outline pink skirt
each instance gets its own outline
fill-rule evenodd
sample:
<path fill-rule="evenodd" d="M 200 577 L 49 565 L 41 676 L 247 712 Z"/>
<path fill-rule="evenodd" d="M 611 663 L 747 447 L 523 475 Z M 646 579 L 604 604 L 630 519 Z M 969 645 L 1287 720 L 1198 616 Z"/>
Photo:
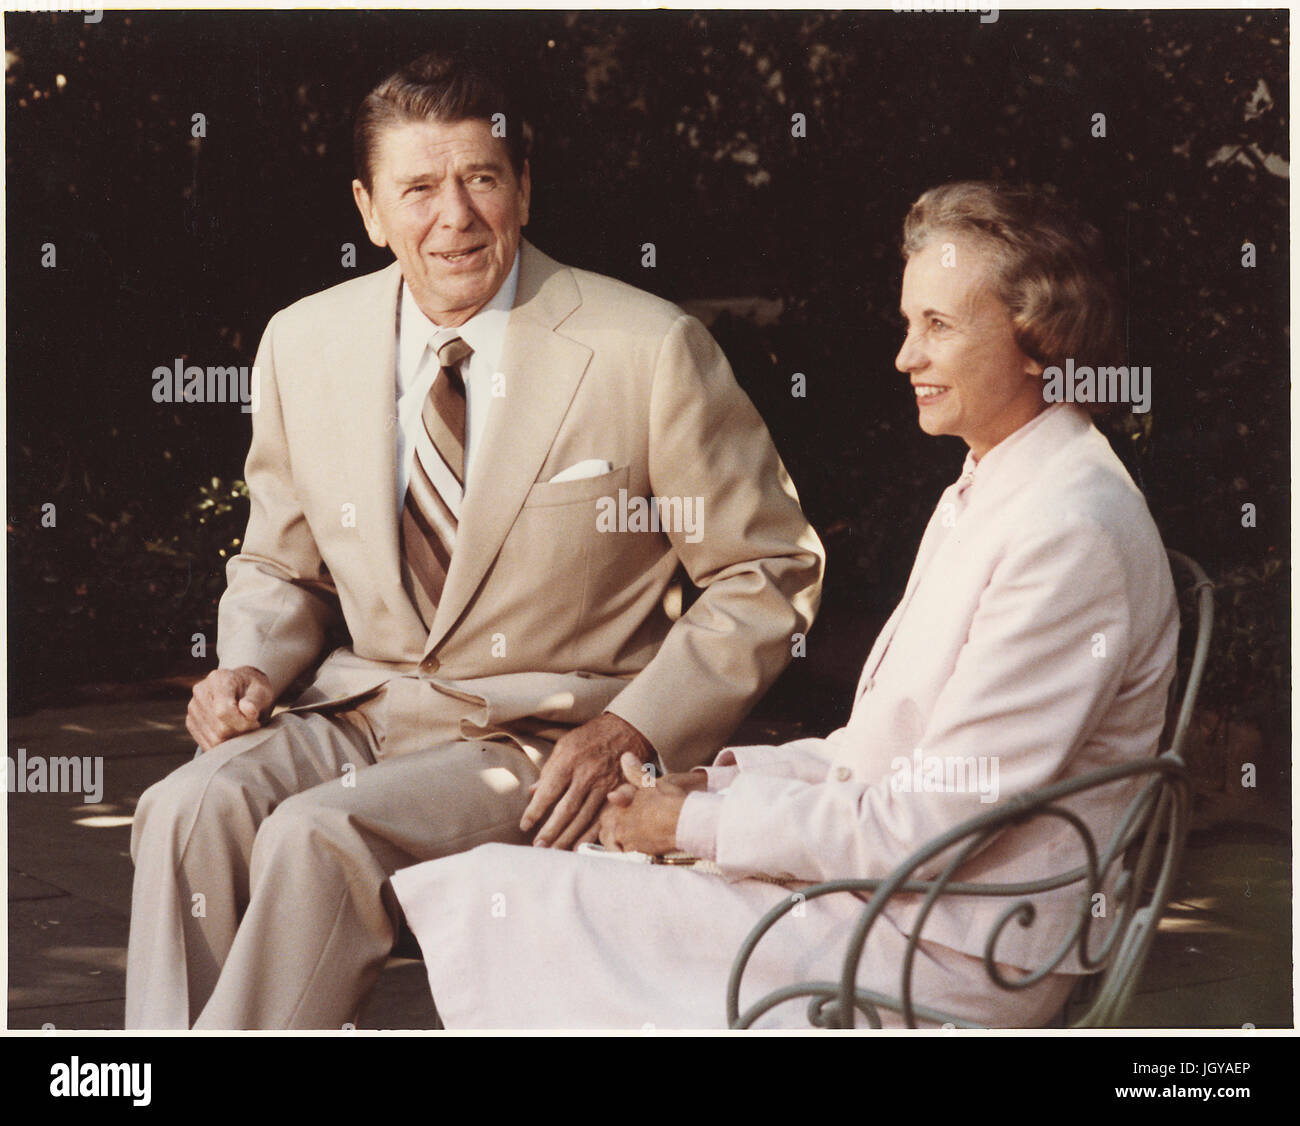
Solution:
<path fill-rule="evenodd" d="M 780 885 L 752 879 L 733 881 L 687 868 L 644 864 L 523 846 L 491 844 L 398 871 L 391 882 L 424 955 L 433 999 L 447 1029 L 725 1029 L 729 970 L 740 944 L 762 914 L 792 894 Z M 1055 973 L 1029 989 L 1005 992 L 988 979 L 980 960 L 936 944 L 922 942 L 913 964 L 913 1000 L 991 1027 L 1039 1027 L 1061 1010 L 1076 977 Z M 766 935 L 749 962 L 740 999 L 741 1011 L 774 989 L 802 981 L 838 981 L 847 942 L 864 903 L 846 894 L 801 903 Z M 874 925 L 859 968 L 859 985 L 896 996 L 907 939 L 885 916 Z M 807 1028 L 807 999 L 784 1002 L 755 1023 L 756 1028 Z M 884 1026 L 901 1027 L 898 1014 L 881 1009 Z"/>

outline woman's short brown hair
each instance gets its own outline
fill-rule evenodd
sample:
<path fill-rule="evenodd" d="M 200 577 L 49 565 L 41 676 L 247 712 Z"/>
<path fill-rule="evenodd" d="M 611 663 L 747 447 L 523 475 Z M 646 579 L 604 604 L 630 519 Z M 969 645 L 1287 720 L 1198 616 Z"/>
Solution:
<path fill-rule="evenodd" d="M 1063 364 L 1066 359 L 1093 366 L 1123 363 L 1122 326 L 1119 303 L 1112 277 L 1104 265 L 1099 233 L 1072 209 L 1047 191 L 1032 187 L 1011 187 L 992 182 L 964 181 L 934 187 L 920 196 L 910 209 L 904 223 L 902 249 L 905 260 L 943 236 L 966 235 L 978 240 L 993 253 L 996 292 L 1011 314 L 1016 341 L 1023 352 L 1044 367 Z"/>

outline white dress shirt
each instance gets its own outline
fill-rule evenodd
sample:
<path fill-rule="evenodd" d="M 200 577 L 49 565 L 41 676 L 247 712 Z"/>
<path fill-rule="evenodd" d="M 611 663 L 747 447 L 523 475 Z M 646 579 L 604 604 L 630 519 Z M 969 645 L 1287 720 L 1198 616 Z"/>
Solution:
<path fill-rule="evenodd" d="M 494 394 L 494 377 L 498 370 L 508 321 L 516 297 L 519 269 L 518 251 L 510 274 L 495 295 L 478 313 L 454 330 L 442 329 L 423 314 L 404 281 L 401 286 L 397 328 L 398 343 L 396 380 L 397 434 L 397 494 L 399 521 L 411 472 L 417 441 L 426 440 L 420 412 L 439 369 L 436 352 L 428 346 L 435 337 L 439 342 L 451 332 L 465 340 L 474 352 L 460 367 L 466 390 L 466 426 L 465 481 L 467 487 L 476 451 L 480 447 Z"/>

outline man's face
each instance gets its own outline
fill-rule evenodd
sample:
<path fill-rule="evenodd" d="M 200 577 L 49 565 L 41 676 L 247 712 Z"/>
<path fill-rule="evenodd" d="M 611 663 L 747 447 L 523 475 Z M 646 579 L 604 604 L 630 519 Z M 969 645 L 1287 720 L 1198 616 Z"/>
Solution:
<path fill-rule="evenodd" d="M 1044 409 L 1040 366 L 1024 354 L 1016 344 L 1010 314 L 993 289 L 990 252 L 970 238 L 941 235 L 908 260 L 903 279 L 901 309 L 909 330 L 896 359 L 897 369 L 908 374 L 916 396 L 920 426 L 927 434 L 961 436 L 977 459 Z"/>
<path fill-rule="evenodd" d="M 442 327 L 454 327 L 464 323 L 492 298 L 510 273 L 529 210 L 530 180 L 526 162 L 520 178 L 514 174 L 503 139 L 493 136 L 486 120 L 469 119 L 453 123 L 430 121 L 401 123 L 381 132 L 372 167 L 372 189 L 368 192 L 359 180 L 353 182 L 354 196 L 373 244 L 391 247 L 420 310 Z"/>

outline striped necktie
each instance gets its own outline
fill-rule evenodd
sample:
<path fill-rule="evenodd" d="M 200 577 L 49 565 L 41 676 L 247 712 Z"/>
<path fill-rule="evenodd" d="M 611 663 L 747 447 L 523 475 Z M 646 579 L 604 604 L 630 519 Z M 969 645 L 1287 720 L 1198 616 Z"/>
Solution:
<path fill-rule="evenodd" d="M 403 579 L 426 625 L 430 626 L 443 590 L 455 541 L 464 483 L 465 463 L 466 399 L 464 382 L 457 368 L 473 351 L 458 335 L 442 343 L 436 350 L 440 367 L 422 407 L 423 434 L 417 434 L 412 468 L 401 520 Z"/>

